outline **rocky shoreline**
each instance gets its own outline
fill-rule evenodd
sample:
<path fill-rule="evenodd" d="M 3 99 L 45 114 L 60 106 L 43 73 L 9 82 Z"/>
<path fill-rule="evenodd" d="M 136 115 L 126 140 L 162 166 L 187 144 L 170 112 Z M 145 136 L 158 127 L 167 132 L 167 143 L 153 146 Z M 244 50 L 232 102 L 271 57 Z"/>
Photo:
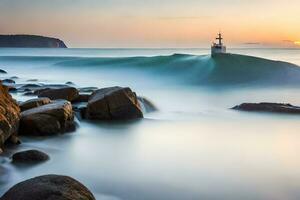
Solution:
<path fill-rule="evenodd" d="M 30 83 L 18 83 L 18 77 L 13 76 L 9 78 L 5 76 L 0 83 L 0 153 L 4 151 L 7 144 L 20 145 L 21 143 L 19 136 L 29 136 L 34 137 L 53 136 L 75 131 L 77 126 L 76 119 L 81 120 L 88 120 L 92 123 L 98 121 L 131 120 L 135 120 L 143 118 L 145 113 L 152 112 L 157 110 L 156 106 L 146 98 L 139 96 L 128 87 L 119 87 L 119 86 L 103 88 L 91 87 L 76 87 L 74 83 L 70 82 L 63 84 L 47 84 L 39 83 L 37 79 L 29 80 Z M 75 200 L 84 199 L 91 200 L 95 199 L 92 193 L 82 184 L 76 180 L 70 177 L 58 175 L 45 175 L 26 180 L 17 184 L 7 191 L 0 199 L 1 200 L 8 200 L 12 199 L 17 200 L 41 200 L 45 199 L 54 200 L 58 199 Z M 263 103 L 254 104 L 252 103 L 245 103 L 234 107 L 232 109 L 241 111 L 270 112 L 277 113 L 300 114 L 300 108 L 289 104 Z M 39 151 L 35 149 L 28 150 L 14 153 L 10 159 L 12 165 L 33 165 L 49 161 L 50 157 L 47 153 Z M 13 99 L 10 93 L 31 97 L 28 101 L 18 102 Z M 0 74 L 7 76 L 6 71 L 0 69 Z"/>
<path fill-rule="evenodd" d="M 82 120 L 86 119 L 93 123 L 93 121 L 104 120 L 108 121 L 117 120 L 134 120 L 143 118 L 144 113 L 155 111 L 156 107 L 146 98 L 140 97 L 128 87 L 118 87 L 98 88 L 94 87 L 76 88 L 72 82 L 67 82 L 64 84 L 45 84 L 39 83 L 37 79 L 28 81 L 36 83 L 18 83 L 18 77 L 14 76 L 9 78 L 6 77 L 0 81 L 0 148 L 1 152 L 5 151 L 6 144 L 20 145 L 21 143 L 19 136 L 37 136 L 41 137 L 46 136 L 53 136 L 75 131 L 78 125 L 75 119 Z M 13 199 L 23 199 L 39 200 L 46 199 L 95 199 L 91 192 L 87 188 L 77 181 L 69 177 L 56 175 L 46 175 L 22 182 L 14 186 L 1 197 L 0 200 Z M 15 165 L 21 164 L 32 165 L 47 161 L 51 159 L 46 153 L 33 149 L 14 153 L 11 158 L 11 163 Z M 18 102 L 12 98 L 11 93 L 32 97 L 28 101 Z M 0 74 L 7 75 L 6 71 L 0 69 Z"/>

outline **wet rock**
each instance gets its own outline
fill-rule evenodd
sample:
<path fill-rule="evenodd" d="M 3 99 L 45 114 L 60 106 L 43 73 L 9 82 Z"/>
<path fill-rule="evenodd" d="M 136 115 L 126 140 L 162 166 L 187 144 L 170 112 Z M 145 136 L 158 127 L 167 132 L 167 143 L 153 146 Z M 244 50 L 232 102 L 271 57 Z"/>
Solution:
<path fill-rule="evenodd" d="M 39 89 L 35 89 L 33 92 L 34 95 L 38 95 L 45 91 L 49 90 L 51 88 L 37 88 Z"/>
<path fill-rule="evenodd" d="M 19 90 L 17 91 L 24 92 L 26 90 L 34 91 L 42 87 L 42 85 L 40 84 L 36 84 L 31 83 L 23 85 L 17 89 Z"/>
<path fill-rule="evenodd" d="M 73 82 L 69 81 L 64 84 L 68 85 L 75 85 Z"/>
<path fill-rule="evenodd" d="M 284 113 L 293 114 L 300 114 L 300 107 L 294 106 L 290 104 L 272 103 L 245 103 L 241 104 L 232 108 L 232 109 L 244 111 L 248 111 L 265 112 Z"/>
<path fill-rule="evenodd" d="M 37 79 L 28 79 L 27 82 L 37 82 L 39 80 Z"/>
<path fill-rule="evenodd" d="M 33 93 L 35 92 L 30 91 L 28 92 L 26 92 L 22 95 L 27 96 L 37 96 Z"/>
<path fill-rule="evenodd" d="M 20 78 L 16 76 L 12 76 L 12 77 L 9 78 L 11 79 L 18 79 Z"/>
<path fill-rule="evenodd" d="M 14 93 L 18 91 L 16 87 L 12 86 L 7 86 L 10 93 Z"/>
<path fill-rule="evenodd" d="M 20 108 L 22 112 L 26 110 L 27 110 L 41 106 L 51 103 L 51 100 L 50 99 L 45 97 L 46 98 L 37 98 L 26 101 L 19 104 Z"/>
<path fill-rule="evenodd" d="M 44 136 L 49 135 L 53 135 L 73 131 L 75 130 L 74 114 L 72 108 L 72 106 L 70 102 L 63 100 L 55 101 L 49 104 L 45 105 L 22 112 L 21 115 L 19 133 L 23 135 Z"/>
<path fill-rule="evenodd" d="M 106 88 L 100 89 L 94 92 L 90 98 L 88 103 L 85 116 L 87 119 L 110 120 L 122 120 L 131 119 L 142 118 L 143 116 L 136 94 L 129 88 L 115 87 Z"/>
<path fill-rule="evenodd" d="M 91 93 L 99 89 L 96 87 L 82 87 L 84 88 L 80 88 L 78 89 L 80 93 Z"/>
<path fill-rule="evenodd" d="M 0 69 L 0 73 L 5 74 L 7 74 L 7 72 L 5 71 L 6 70 Z"/>
<path fill-rule="evenodd" d="M 27 180 L 17 184 L 7 191 L 1 198 L 1 200 L 95 200 L 95 198 L 91 192 L 82 184 L 76 180 L 70 177 L 57 175 L 44 175 Z"/>
<path fill-rule="evenodd" d="M 50 89 L 43 91 L 39 93 L 38 97 L 47 97 L 51 99 L 52 100 L 62 99 L 66 100 L 71 101 L 75 100 L 79 95 L 79 93 L 77 89 L 73 87 L 63 87 L 65 88 L 54 89 Z"/>
<path fill-rule="evenodd" d="M 73 103 L 84 102 L 88 102 L 88 101 L 91 96 L 92 95 L 86 94 L 79 94 L 79 96 L 71 102 Z"/>
<path fill-rule="evenodd" d="M 151 101 L 144 97 L 138 97 L 138 100 L 140 104 L 143 111 L 143 112 L 147 113 L 156 111 L 158 110 L 157 108 Z"/>
<path fill-rule="evenodd" d="M 20 163 L 24 164 L 29 163 L 36 163 L 43 162 L 49 160 L 49 156 L 45 153 L 37 150 L 26 150 L 28 151 L 23 151 L 15 153 L 12 157 L 12 162 L 16 163 Z"/>
<path fill-rule="evenodd" d="M 3 79 L 2 82 L 3 83 L 15 84 L 15 81 L 11 79 Z"/>
<path fill-rule="evenodd" d="M 8 92 L 8 88 L 2 85 L 1 81 L 0 83 L 0 148 L 2 148 L 4 144 L 7 140 L 13 136 L 17 136 L 17 132 L 19 124 L 20 116 L 20 111 L 19 107 L 16 102 L 11 96 Z"/>

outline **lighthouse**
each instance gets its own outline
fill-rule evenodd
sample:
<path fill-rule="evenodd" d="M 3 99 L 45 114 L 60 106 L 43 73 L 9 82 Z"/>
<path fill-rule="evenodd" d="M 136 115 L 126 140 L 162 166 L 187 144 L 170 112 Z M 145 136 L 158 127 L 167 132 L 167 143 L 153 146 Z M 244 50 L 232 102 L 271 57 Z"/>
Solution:
<path fill-rule="evenodd" d="M 216 37 L 217 43 L 214 42 L 211 47 L 211 54 L 212 56 L 216 54 L 225 53 L 226 53 L 226 46 L 222 43 L 223 37 L 222 39 L 222 34 L 219 32 L 217 39 Z"/>

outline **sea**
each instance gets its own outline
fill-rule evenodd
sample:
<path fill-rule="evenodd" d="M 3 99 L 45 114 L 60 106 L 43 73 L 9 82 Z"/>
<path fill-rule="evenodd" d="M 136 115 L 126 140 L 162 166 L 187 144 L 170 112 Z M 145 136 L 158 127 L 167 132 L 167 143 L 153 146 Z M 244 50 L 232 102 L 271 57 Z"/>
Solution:
<path fill-rule="evenodd" d="M 98 200 L 296 200 L 300 199 L 300 116 L 270 113 L 252 113 L 233 110 L 232 107 L 247 102 L 255 103 L 260 102 L 289 103 L 300 106 L 300 49 L 245 48 L 227 49 L 230 54 L 211 57 L 209 49 L 81 49 L 72 48 L 66 49 L 0 48 L 0 68 L 6 70 L 9 74 L 1 75 L 1 79 L 17 76 L 16 82 L 21 84 L 32 83 L 63 84 L 70 81 L 77 87 L 107 87 L 116 86 L 129 87 L 140 96 L 145 97 L 157 107 L 157 111 L 144 114 L 144 119 L 139 120 L 110 122 L 78 120 L 78 127 L 75 132 L 52 137 L 42 138 L 21 137 L 22 145 L 7 148 L 6 153 L 0 156 L 0 196 L 17 183 L 36 176 L 48 174 L 57 174 L 70 176 L 78 180 L 90 189 Z M 11 163 L 10 157 L 15 152 L 28 149 L 38 149 L 50 155 L 51 159 L 45 163 L 33 166 L 16 166 Z M 17 101 L 23 101 L 32 98 L 21 94 L 12 94 Z"/>

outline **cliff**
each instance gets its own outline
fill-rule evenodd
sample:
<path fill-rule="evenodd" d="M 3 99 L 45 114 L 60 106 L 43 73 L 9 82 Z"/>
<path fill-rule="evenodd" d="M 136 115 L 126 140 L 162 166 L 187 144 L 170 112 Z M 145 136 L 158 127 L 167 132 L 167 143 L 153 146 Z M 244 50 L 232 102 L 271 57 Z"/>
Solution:
<path fill-rule="evenodd" d="M 32 35 L 0 35 L 0 47 L 22 48 L 67 48 L 67 47 L 64 42 L 58 39 L 54 38 Z"/>

